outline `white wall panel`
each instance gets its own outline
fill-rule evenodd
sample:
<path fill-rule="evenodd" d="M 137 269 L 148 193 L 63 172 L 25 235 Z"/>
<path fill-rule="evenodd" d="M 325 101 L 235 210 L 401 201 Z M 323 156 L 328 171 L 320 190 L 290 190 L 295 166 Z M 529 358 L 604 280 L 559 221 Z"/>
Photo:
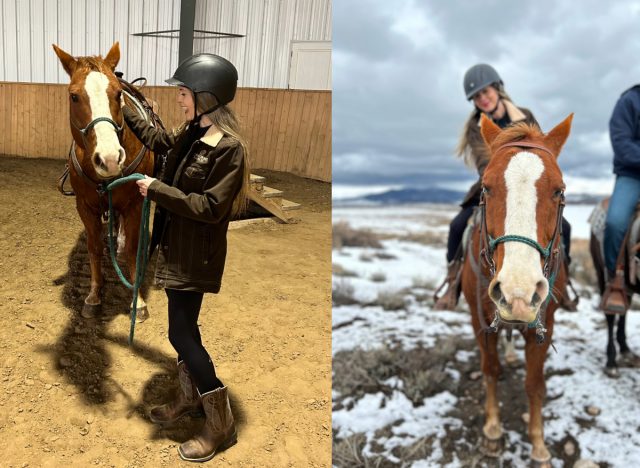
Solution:
<path fill-rule="evenodd" d="M 0 81 L 12 81 L 65 83 L 69 80 L 50 47 L 53 42 L 73 55 L 104 55 L 115 41 L 120 41 L 121 59 L 118 67 L 129 80 L 145 75 L 150 85 L 163 84 L 178 65 L 179 39 L 133 36 L 134 33 L 173 29 L 179 29 L 180 0 L 0 0 L 1 51 L 0 62 Z M 194 53 L 203 52 L 217 53 L 231 60 L 238 67 L 241 87 L 287 88 L 292 41 L 331 41 L 331 0 L 198 0 L 196 6 L 195 29 L 240 34 L 246 37 L 217 37 L 197 38 L 202 35 L 198 32 L 194 41 Z"/>
<path fill-rule="evenodd" d="M 46 52 L 43 47 L 44 41 L 44 4 L 43 0 L 29 0 L 30 32 L 30 62 L 29 66 L 30 74 L 30 81 L 44 80 L 45 61 L 44 57 Z"/>
<path fill-rule="evenodd" d="M 72 0 L 58 0 L 58 13 L 57 17 L 58 23 L 58 37 L 56 43 L 58 46 L 69 53 L 76 54 L 73 50 L 72 37 L 73 37 L 72 26 L 72 22 L 73 16 L 71 15 L 72 5 Z M 57 81 L 52 81 L 59 83 L 68 83 L 68 76 L 60 64 L 58 59 L 52 48 L 50 53 L 53 53 L 56 61 Z"/>
<path fill-rule="evenodd" d="M 30 9 L 29 0 L 16 0 L 17 37 L 18 39 L 17 45 L 18 81 L 31 82 L 31 45 L 30 22 Z"/>
<path fill-rule="evenodd" d="M 129 56 L 129 45 L 131 39 L 129 35 L 129 16 L 130 2 L 127 0 L 113 0 L 113 17 L 115 20 L 113 24 L 113 36 L 108 38 L 105 33 L 105 39 L 106 47 L 110 47 L 114 42 L 118 41 L 121 53 L 120 61 L 116 69 L 125 72 L 124 79 L 134 79 L 128 73 L 129 68 L 127 64 Z M 105 54 L 107 50 L 103 50 L 100 54 Z"/>
<path fill-rule="evenodd" d="M 240 86 L 249 87 L 287 88 L 291 48 L 291 41 L 331 41 L 331 0 L 210 0 L 198 2 L 196 10 L 196 29 L 246 35 L 242 38 L 195 39 L 194 44 L 194 52 L 208 52 L 222 55 L 234 63 L 238 69 L 240 77 Z"/>
<path fill-rule="evenodd" d="M 44 6 L 43 10 L 44 16 L 43 20 L 44 26 L 44 32 L 43 43 L 38 46 L 41 50 L 43 54 L 44 66 L 43 74 L 36 77 L 33 81 L 53 83 L 58 82 L 59 61 L 53 50 L 52 44 L 58 44 L 58 5 L 56 1 L 47 0 L 43 0 Z"/>

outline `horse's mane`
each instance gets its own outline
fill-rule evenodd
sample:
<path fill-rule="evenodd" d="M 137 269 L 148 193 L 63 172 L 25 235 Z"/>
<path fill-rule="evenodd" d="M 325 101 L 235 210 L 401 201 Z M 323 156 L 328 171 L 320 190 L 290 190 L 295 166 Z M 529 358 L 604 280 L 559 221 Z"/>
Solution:
<path fill-rule="evenodd" d="M 492 148 L 498 148 L 504 144 L 514 141 L 529 140 L 537 140 L 543 138 L 544 135 L 537 125 L 521 122 L 508 127 L 498 134 L 492 144 Z"/>
<path fill-rule="evenodd" d="M 94 71 L 107 72 L 111 72 L 110 68 L 106 65 L 101 57 L 95 56 L 88 56 L 84 57 L 77 57 L 77 65 L 79 68 L 83 68 Z"/>

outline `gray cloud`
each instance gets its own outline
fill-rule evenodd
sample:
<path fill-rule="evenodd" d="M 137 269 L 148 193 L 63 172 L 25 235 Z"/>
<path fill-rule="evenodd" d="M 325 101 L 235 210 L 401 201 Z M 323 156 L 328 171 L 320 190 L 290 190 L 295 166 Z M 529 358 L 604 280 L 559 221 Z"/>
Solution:
<path fill-rule="evenodd" d="M 615 102 L 623 91 L 640 80 L 640 2 L 553 1 L 519 2 L 495 1 L 399 1 L 358 0 L 334 3 L 333 172 L 336 183 L 390 183 L 433 180 L 455 180 L 474 177 L 453 154 L 462 127 L 472 108 L 464 98 L 461 79 L 467 68 L 480 61 L 492 64 L 503 77 L 507 91 L 517 105 L 531 109 L 544 130 L 548 131 L 571 112 L 575 113 L 572 134 L 560 158 L 561 167 L 569 175 L 596 177 L 610 174 L 612 154 L 608 137 L 608 121 Z"/>

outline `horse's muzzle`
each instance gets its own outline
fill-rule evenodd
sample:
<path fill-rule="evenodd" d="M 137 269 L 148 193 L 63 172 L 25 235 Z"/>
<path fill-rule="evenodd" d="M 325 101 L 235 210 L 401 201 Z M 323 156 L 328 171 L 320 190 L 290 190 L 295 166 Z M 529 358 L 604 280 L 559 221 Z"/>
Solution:
<path fill-rule="evenodd" d="M 503 320 L 508 322 L 525 323 L 531 323 L 536 319 L 541 302 L 541 297 L 540 292 L 548 286 L 542 282 L 536 285 L 536 290 L 529 298 L 525 299 L 525 294 L 520 294 L 509 297 L 503 292 L 500 281 L 493 281 L 489 288 L 489 295 L 492 300 L 497 306 L 498 313 Z"/>
<path fill-rule="evenodd" d="M 116 177 L 121 175 L 123 166 L 126 158 L 124 149 L 121 148 L 117 154 L 113 155 L 103 155 L 97 151 L 93 155 L 92 161 L 95 169 L 98 176 L 105 179 Z"/>

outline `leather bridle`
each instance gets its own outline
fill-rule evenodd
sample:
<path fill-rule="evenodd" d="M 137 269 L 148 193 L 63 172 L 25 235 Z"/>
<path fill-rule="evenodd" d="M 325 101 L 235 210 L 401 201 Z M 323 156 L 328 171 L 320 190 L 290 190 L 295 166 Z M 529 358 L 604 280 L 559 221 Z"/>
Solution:
<path fill-rule="evenodd" d="M 545 247 L 541 246 L 537 240 L 518 235 L 504 235 L 494 239 L 488 233 L 486 223 L 486 202 L 485 198 L 486 190 L 483 186 L 479 205 L 481 211 L 480 258 L 484 260 L 489 270 L 492 281 L 496 273 L 496 267 L 493 256 L 497 247 L 500 243 L 513 242 L 518 242 L 526 244 L 536 249 L 544 260 L 543 274 L 549 283 L 549 293 L 539 308 L 535 320 L 527 324 L 527 328 L 536 328 L 536 338 L 538 343 L 544 342 L 545 338 L 544 333 L 548 330 L 544 329 L 546 308 L 551 298 L 557 299 L 552 295 L 552 290 L 561 262 L 560 258 L 562 254 L 560 246 L 562 233 L 562 219 L 565 202 L 564 191 L 560 192 L 558 203 L 554 233 L 549 244 Z M 497 310 L 493 322 L 487 327 L 481 307 L 480 295 L 478 293 L 478 311 L 481 327 L 488 333 L 496 333 L 500 324 L 512 326 L 523 325 L 518 322 L 512 322 L 501 318 Z M 555 158 L 554 154 L 543 145 L 525 140 L 507 143 L 497 148 L 496 153 L 507 147 L 535 148 L 546 152 Z M 480 283 L 480 278 L 478 278 L 478 286 Z"/>

